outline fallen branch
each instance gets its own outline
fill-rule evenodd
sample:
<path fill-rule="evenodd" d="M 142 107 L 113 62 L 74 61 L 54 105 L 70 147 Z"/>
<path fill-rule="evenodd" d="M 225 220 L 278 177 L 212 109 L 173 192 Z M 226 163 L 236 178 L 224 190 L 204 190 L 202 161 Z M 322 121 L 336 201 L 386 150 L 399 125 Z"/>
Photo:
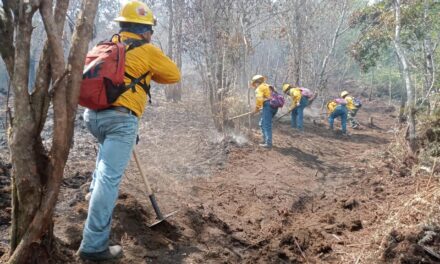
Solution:
<path fill-rule="evenodd" d="M 302 256 L 306 262 L 307 263 L 309 263 L 307 257 L 306 257 L 304 252 L 302 250 L 300 246 L 295 237 L 293 237 L 293 239 L 300 252 Z"/>

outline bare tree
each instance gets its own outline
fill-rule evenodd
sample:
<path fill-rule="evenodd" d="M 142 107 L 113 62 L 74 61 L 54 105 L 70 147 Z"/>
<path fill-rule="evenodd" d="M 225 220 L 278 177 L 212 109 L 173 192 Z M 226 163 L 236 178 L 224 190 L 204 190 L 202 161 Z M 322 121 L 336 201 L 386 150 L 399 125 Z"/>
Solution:
<path fill-rule="evenodd" d="M 333 54 L 336 47 L 337 41 L 340 36 L 346 31 L 341 29 L 343 25 L 346 20 L 346 16 L 348 9 L 348 0 L 344 0 L 338 24 L 335 30 L 332 38 L 330 47 L 324 57 L 321 65 L 316 87 L 321 94 L 323 90 L 327 90 L 325 88 L 327 80 L 326 79 L 326 74 L 327 66 L 329 62 L 329 60 Z"/>
<path fill-rule="evenodd" d="M 8 140 L 13 168 L 11 246 L 9 263 L 39 263 L 46 262 L 48 249 L 52 246 L 52 216 L 62 181 L 64 168 L 72 142 L 74 123 L 84 60 L 91 34 L 98 1 L 90 0 L 83 0 L 67 61 L 64 56 L 62 33 L 69 1 L 58 0 L 53 11 L 53 0 L 29 1 L 22 1 L 3 0 L 3 13 L 8 15 L 0 17 L 0 30 L 2 45 L 11 49 L 2 49 L 1 54 L 12 80 L 14 116 L 9 128 L 10 132 Z M 36 82 L 32 95 L 28 91 L 28 78 L 29 74 L 30 46 L 33 28 L 32 19 L 38 10 L 41 14 L 47 36 L 47 40 L 38 66 Z M 40 136 L 46 120 L 50 101 L 54 110 L 54 125 L 51 149 L 45 149 Z M 35 259 L 37 256 L 44 259 Z"/>
<path fill-rule="evenodd" d="M 403 77 L 405 81 L 407 98 L 407 103 L 408 129 L 408 137 L 410 150 L 413 154 L 417 150 L 416 133 L 415 109 L 414 90 L 411 79 L 411 73 L 408 64 L 406 56 L 401 46 L 400 33 L 401 35 L 401 0 L 394 0 L 395 12 L 395 27 L 394 46 L 402 67 Z"/>
<path fill-rule="evenodd" d="M 173 59 L 176 59 L 180 71 L 182 67 L 182 42 L 183 20 L 185 5 L 185 0 L 167 0 L 167 7 L 169 15 L 168 26 L 168 56 Z M 181 81 L 179 84 L 169 85 L 165 90 L 165 95 L 167 99 L 176 102 L 180 101 L 182 92 L 181 89 Z"/>
<path fill-rule="evenodd" d="M 423 99 L 421 104 L 423 104 L 430 96 L 434 89 L 434 85 L 436 81 L 435 54 L 435 48 L 433 47 L 432 40 L 430 34 L 425 34 L 423 42 L 423 49 L 425 57 L 424 64 L 424 71 L 425 69 L 424 78 L 424 85 L 427 91 Z M 423 3 L 424 12 L 423 17 L 423 21 L 425 28 L 429 28 L 428 23 L 429 18 L 428 15 L 430 6 L 429 5 L 428 0 L 424 0 Z M 429 104 L 431 109 L 433 109 L 430 102 Z"/>

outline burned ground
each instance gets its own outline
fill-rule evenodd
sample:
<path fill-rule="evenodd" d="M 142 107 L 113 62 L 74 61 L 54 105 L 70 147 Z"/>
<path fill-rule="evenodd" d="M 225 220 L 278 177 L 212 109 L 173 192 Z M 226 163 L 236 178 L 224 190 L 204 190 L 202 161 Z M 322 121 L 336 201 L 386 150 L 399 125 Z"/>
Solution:
<path fill-rule="evenodd" d="M 402 165 L 397 163 L 388 148 L 394 140 L 398 129 L 393 111 L 376 110 L 375 103 L 365 105 L 359 117 L 365 129 L 353 131 L 349 138 L 329 132 L 323 116 L 308 116 L 304 134 L 290 130 L 288 118 L 275 125 L 274 136 L 274 148 L 270 151 L 258 148 L 259 136 L 257 132 L 239 139 L 215 131 L 210 116 L 202 103 L 186 102 L 174 104 L 157 97 L 155 104 L 147 110 L 140 129 L 141 141 L 137 147 L 143 163 L 164 212 L 180 211 L 167 222 L 155 228 L 147 227 L 155 218 L 136 168 L 132 162 L 125 175 L 113 219 L 112 243 L 122 244 L 124 248 L 124 258 L 113 263 L 393 263 L 438 263 L 435 255 L 439 246 L 438 227 L 424 225 L 424 220 L 436 215 L 425 202 L 426 212 L 413 212 L 422 199 L 434 201 L 438 196 L 436 177 L 412 177 L 410 171 L 401 174 Z M 96 150 L 94 140 L 78 120 L 73 148 L 66 169 L 66 173 L 55 216 L 55 233 L 58 239 L 58 259 L 66 263 L 79 263 L 75 253 L 81 240 L 82 229 L 87 213 L 87 203 L 84 199 L 93 169 Z M 4 253 L 7 240 L 9 172 L 1 174 L 2 192 L 2 218 L 1 247 Z M 9 166 L 3 156 L 0 172 L 8 171 Z M 374 116 L 374 126 L 368 127 L 369 118 Z M 408 203 L 415 206 L 410 208 L 403 206 Z"/>

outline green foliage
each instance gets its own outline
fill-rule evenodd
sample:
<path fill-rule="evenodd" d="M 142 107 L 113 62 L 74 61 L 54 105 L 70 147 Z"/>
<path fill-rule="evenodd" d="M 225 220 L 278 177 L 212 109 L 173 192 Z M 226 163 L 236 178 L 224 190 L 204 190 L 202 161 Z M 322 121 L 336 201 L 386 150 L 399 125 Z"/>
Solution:
<path fill-rule="evenodd" d="M 350 22 L 350 26 L 360 30 L 360 34 L 358 38 L 351 46 L 350 53 L 355 60 L 360 64 L 362 70 L 366 72 L 372 67 L 376 66 L 378 61 L 389 54 L 394 36 L 395 31 L 394 10 L 393 1 L 389 0 L 385 0 L 376 4 L 362 8 L 351 15 Z M 422 42 L 425 38 L 437 39 L 439 35 L 440 27 L 440 20 L 438 16 L 440 12 L 440 2 L 433 0 L 423 1 L 425 0 L 406 0 L 402 6 L 402 30 L 401 35 L 402 43 L 405 49 L 411 52 L 421 52 Z M 425 15 L 425 4 L 429 6 Z"/>
<path fill-rule="evenodd" d="M 372 31 L 364 34 L 362 38 L 358 41 L 352 44 L 350 48 L 350 53 L 353 58 L 358 62 L 363 72 L 367 72 L 371 68 L 376 66 L 378 61 L 381 57 L 384 52 L 388 47 L 389 38 L 384 34 L 379 33 L 376 31 Z"/>
<path fill-rule="evenodd" d="M 380 68 L 375 71 L 374 81 L 373 84 L 375 88 L 375 95 L 379 97 L 386 98 L 388 99 L 390 95 L 390 89 L 391 91 L 391 98 L 394 100 L 399 100 L 401 97 L 401 92 L 404 86 L 401 76 L 399 71 L 395 69 L 390 66 L 386 66 L 388 67 Z M 367 77 L 371 79 L 371 74 Z"/>
<path fill-rule="evenodd" d="M 351 55 L 359 64 L 363 72 L 367 72 L 371 68 L 376 66 L 377 62 L 388 48 L 391 39 L 390 36 L 390 29 L 388 28 L 390 12 L 390 1 L 384 1 L 371 6 L 368 6 L 353 13 L 350 19 L 350 27 L 359 29 L 360 33 L 359 37 L 351 46 L 350 51 Z"/>

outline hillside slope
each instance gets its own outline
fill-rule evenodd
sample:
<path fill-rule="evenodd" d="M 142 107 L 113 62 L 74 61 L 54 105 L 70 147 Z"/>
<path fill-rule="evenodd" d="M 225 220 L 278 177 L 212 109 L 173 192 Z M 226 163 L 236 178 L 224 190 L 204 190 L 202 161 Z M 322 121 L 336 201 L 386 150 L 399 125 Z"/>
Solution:
<path fill-rule="evenodd" d="M 392 210 L 417 191 L 414 177 L 395 177 L 405 170 L 393 163 L 387 150 L 395 135 L 395 119 L 391 108 L 377 106 L 377 101 L 367 105 L 360 112 L 360 120 L 365 129 L 353 131 L 351 137 L 344 137 L 330 132 L 322 115 L 307 118 L 305 128 L 306 133 L 301 134 L 290 129 L 288 119 L 276 124 L 274 131 L 274 148 L 270 151 L 257 147 L 260 137 L 257 132 L 239 146 L 233 139 L 217 133 L 202 103 L 187 102 L 172 104 L 156 98 L 157 102 L 145 113 L 140 132 L 141 142 L 137 147 L 157 195 L 163 212 L 180 211 L 167 222 L 151 230 L 148 225 L 156 220 L 133 161 L 124 178 L 117 207 L 114 213 L 112 242 L 124 245 L 125 254 L 122 260 L 109 263 L 373 263 L 388 260 L 375 253 L 385 246 L 389 230 L 384 224 Z M 55 216 L 55 230 L 61 250 L 58 258 L 68 263 L 75 263 L 79 261 L 74 254 L 80 243 L 82 228 L 87 212 L 87 203 L 84 198 L 93 168 L 96 148 L 93 139 L 79 121 L 75 137 L 75 143 L 66 171 L 66 176 Z M 375 122 L 373 127 L 366 126 L 371 116 Z M 426 184 L 422 178 L 417 184 Z"/>

